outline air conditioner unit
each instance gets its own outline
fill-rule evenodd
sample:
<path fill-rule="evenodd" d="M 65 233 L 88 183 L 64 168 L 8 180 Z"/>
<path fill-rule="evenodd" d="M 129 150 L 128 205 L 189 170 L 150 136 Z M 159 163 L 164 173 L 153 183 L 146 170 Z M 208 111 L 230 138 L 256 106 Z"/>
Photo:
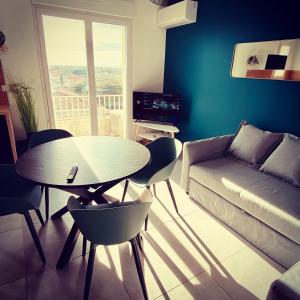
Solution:
<path fill-rule="evenodd" d="M 158 26 L 162 28 L 170 28 L 179 26 L 196 22 L 197 16 L 198 1 L 186 0 L 185 0 L 177 3 L 164 8 L 159 9 L 158 14 Z"/>

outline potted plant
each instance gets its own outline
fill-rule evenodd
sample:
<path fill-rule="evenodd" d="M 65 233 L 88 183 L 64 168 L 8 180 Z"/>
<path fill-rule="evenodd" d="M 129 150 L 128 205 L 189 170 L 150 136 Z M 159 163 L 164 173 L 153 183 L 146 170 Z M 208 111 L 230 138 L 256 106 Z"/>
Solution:
<path fill-rule="evenodd" d="M 33 88 L 27 83 L 23 81 L 17 81 L 10 79 L 9 87 L 9 91 L 14 95 L 19 112 L 21 122 L 25 130 L 28 141 L 30 136 L 37 131 L 37 120 L 34 107 L 35 103 L 35 100 L 33 96 Z"/>

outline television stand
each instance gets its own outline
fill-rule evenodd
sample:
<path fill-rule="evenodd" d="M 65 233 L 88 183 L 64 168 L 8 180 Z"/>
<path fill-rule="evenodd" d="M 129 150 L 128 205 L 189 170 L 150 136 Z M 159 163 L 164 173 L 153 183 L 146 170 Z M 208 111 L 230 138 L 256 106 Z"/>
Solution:
<path fill-rule="evenodd" d="M 148 140 L 152 141 L 158 138 L 163 137 L 170 137 L 174 138 L 175 137 L 175 133 L 179 133 L 179 129 L 176 126 L 168 124 L 164 124 L 148 122 L 136 121 L 135 124 L 136 125 L 135 140 L 139 139 L 137 138 L 139 137 Z M 145 128 L 147 132 L 141 132 L 140 128 Z M 150 129 L 152 131 L 147 131 Z"/>

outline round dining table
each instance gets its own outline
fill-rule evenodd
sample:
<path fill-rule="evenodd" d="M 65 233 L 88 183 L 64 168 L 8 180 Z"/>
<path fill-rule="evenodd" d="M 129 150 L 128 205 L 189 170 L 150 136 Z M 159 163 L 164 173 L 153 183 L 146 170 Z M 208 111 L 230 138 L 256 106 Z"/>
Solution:
<path fill-rule="evenodd" d="M 78 196 L 78 201 L 85 204 L 95 201 L 99 204 L 107 202 L 103 196 L 104 193 L 123 180 L 130 177 L 138 172 L 142 169 L 149 163 L 151 156 L 149 150 L 143 145 L 131 140 L 118 137 L 98 136 L 86 136 L 82 137 L 71 137 L 53 141 L 40 145 L 29 150 L 19 158 L 16 164 L 16 170 L 19 175 L 25 179 L 38 184 L 59 189 L 74 194 Z M 74 222 L 56 266 L 61 269 L 69 260 L 77 240 L 79 232 L 78 228 Z M 68 174 L 74 165 L 78 166 L 78 170 L 73 181 L 67 181 Z M 58 218 L 68 212 L 67 206 L 65 206 L 50 217 L 53 219 Z"/>

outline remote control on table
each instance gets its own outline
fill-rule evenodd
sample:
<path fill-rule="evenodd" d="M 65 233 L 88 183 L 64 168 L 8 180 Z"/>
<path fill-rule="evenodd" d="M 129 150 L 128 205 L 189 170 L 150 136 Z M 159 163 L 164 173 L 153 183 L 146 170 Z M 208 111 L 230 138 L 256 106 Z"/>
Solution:
<path fill-rule="evenodd" d="M 73 165 L 68 175 L 67 180 L 68 183 L 72 183 L 75 177 L 78 170 L 78 166 L 77 165 Z"/>

